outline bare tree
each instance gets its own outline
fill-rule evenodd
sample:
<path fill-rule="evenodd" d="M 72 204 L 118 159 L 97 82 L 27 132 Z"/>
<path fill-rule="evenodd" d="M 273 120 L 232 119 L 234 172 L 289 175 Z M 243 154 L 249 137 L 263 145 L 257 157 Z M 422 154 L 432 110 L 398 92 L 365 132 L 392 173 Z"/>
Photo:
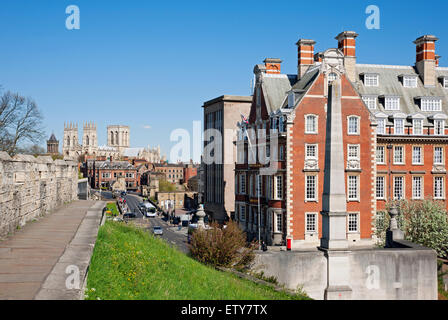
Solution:
<path fill-rule="evenodd" d="M 42 126 L 42 116 L 34 100 L 20 96 L 18 93 L 12 93 L 8 91 L 0 97 L 0 151 L 5 151 L 12 155 L 17 153 L 19 147 L 22 143 L 27 142 L 34 144 L 37 144 L 42 141 L 44 134 Z"/>

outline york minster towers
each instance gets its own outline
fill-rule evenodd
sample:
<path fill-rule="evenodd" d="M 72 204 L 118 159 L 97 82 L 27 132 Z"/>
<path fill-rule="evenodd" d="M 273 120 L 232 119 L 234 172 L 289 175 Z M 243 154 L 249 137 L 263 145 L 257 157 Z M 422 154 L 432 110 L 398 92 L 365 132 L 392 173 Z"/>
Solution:
<path fill-rule="evenodd" d="M 130 142 L 130 138 L 129 134 L 130 130 L 129 126 L 117 125 L 111 125 L 107 127 L 108 137 L 108 146 L 117 148 L 120 153 L 122 153 L 124 149 L 129 148 Z"/>
<path fill-rule="evenodd" d="M 107 127 L 107 132 L 108 142 L 107 146 L 98 146 L 97 125 L 92 122 L 85 122 L 83 125 L 82 144 L 79 144 L 78 125 L 74 123 L 70 122 L 64 125 L 63 154 L 64 156 L 77 157 L 81 155 L 96 156 L 117 157 L 122 154 L 125 149 L 129 148 L 130 140 L 130 130 L 129 126 L 119 125 L 112 125 Z"/>

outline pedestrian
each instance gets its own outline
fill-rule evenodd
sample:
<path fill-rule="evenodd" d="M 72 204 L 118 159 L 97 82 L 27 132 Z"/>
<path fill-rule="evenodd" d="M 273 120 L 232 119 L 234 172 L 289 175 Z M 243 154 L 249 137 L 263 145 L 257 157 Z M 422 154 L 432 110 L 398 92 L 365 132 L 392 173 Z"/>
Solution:
<path fill-rule="evenodd" d="M 262 243 L 262 249 L 263 251 L 267 251 L 267 246 L 265 242 L 263 240 Z"/>

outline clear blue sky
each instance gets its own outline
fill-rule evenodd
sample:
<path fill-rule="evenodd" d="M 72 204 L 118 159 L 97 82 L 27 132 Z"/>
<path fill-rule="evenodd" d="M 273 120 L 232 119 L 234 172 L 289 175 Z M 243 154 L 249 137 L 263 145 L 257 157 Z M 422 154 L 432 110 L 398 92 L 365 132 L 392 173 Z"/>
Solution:
<path fill-rule="evenodd" d="M 335 36 L 343 30 L 354 30 L 360 34 L 357 44 L 358 63 L 368 63 L 410 65 L 415 62 L 415 48 L 412 41 L 422 34 L 433 34 L 441 38 L 437 45 L 437 53 L 442 55 L 441 66 L 448 66 L 448 30 L 446 26 L 447 2 L 443 0 L 427 2 L 431 5 L 418 5 L 418 1 L 280 1 L 219 1 L 73 0 L 2 0 L 0 4 L 0 84 L 5 88 L 34 98 L 43 112 L 48 137 L 53 131 L 61 141 L 64 121 L 77 121 L 81 127 L 83 120 L 93 120 L 98 124 L 99 144 L 106 144 L 106 125 L 111 124 L 131 125 L 131 146 L 160 145 L 166 155 L 174 143 L 169 141 L 171 130 L 182 127 L 192 132 L 192 120 L 202 120 L 202 102 L 223 94 L 246 95 L 250 93 L 253 66 L 268 57 L 277 57 L 284 60 L 282 71 L 289 73 L 296 73 L 297 53 L 295 43 L 300 37 L 317 40 L 316 52 L 337 46 Z M 65 28 L 65 8 L 70 4 L 78 5 L 81 15 L 81 29 L 70 31 Z M 365 8 L 372 3 L 381 9 L 381 30 L 367 30 Z"/>

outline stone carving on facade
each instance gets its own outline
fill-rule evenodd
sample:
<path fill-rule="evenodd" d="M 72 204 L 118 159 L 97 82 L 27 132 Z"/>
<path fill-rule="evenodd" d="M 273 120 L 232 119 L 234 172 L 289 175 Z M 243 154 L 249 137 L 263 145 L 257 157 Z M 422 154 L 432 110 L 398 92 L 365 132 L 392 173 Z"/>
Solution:
<path fill-rule="evenodd" d="M 446 173 L 446 169 L 444 165 L 434 165 L 432 171 L 434 173 Z"/>
<path fill-rule="evenodd" d="M 357 159 L 351 159 L 347 161 L 347 169 L 350 170 L 359 170 L 360 168 L 360 161 Z"/>
<path fill-rule="evenodd" d="M 317 159 L 306 159 L 305 161 L 305 165 L 304 169 L 307 170 L 318 170 L 318 163 Z"/>

